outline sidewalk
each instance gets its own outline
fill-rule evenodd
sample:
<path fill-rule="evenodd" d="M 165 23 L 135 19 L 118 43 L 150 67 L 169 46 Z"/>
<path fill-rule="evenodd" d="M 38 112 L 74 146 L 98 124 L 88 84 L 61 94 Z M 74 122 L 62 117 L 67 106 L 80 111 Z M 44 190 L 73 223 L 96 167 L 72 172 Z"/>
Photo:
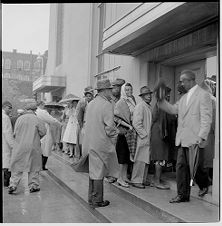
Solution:
<path fill-rule="evenodd" d="M 134 208 L 136 208 L 144 211 L 148 214 L 153 216 L 163 222 L 217 222 L 219 219 L 219 207 L 211 203 L 192 197 L 190 202 L 186 203 L 170 204 L 169 199 L 177 195 L 175 190 L 161 190 L 151 187 L 146 187 L 146 189 L 138 189 L 133 187 L 127 188 L 120 187 L 115 183 L 111 184 L 104 182 L 105 198 L 111 201 L 111 205 L 105 208 L 98 208 L 99 212 L 106 217 L 111 215 L 115 215 L 116 208 L 121 208 L 119 205 L 124 202 L 132 204 L 133 210 L 132 212 L 128 211 L 128 217 L 133 219 L 133 222 L 137 222 L 134 216 Z M 69 166 L 73 161 L 61 152 L 53 152 L 53 155 L 49 157 L 48 168 L 50 169 L 48 173 L 64 187 L 68 188 L 76 194 L 84 199 L 87 204 L 88 182 L 88 174 L 82 173 L 77 173 Z M 123 218 L 118 220 L 118 216 L 112 217 L 117 219 L 116 220 L 108 219 L 112 222 L 125 222 Z M 112 213 L 107 213 L 109 209 Z M 126 211 L 124 208 L 122 212 Z"/>
<path fill-rule="evenodd" d="M 27 173 L 23 173 L 23 178 L 18 187 L 16 194 L 8 195 L 8 189 L 4 186 L 3 195 L 3 222 L 6 223 L 99 223 L 98 219 L 68 193 L 66 192 L 53 181 L 45 171 L 41 171 L 40 181 L 41 187 L 41 191 L 34 193 L 29 193 L 27 178 Z"/>

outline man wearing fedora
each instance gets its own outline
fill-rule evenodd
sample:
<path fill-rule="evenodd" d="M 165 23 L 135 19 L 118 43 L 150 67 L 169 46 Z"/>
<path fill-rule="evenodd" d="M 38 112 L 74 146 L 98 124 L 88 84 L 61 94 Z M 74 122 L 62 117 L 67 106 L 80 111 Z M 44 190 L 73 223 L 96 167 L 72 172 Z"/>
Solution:
<path fill-rule="evenodd" d="M 132 187 L 133 186 L 137 188 L 144 189 L 145 187 L 146 182 L 146 178 L 148 171 L 148 165 L 150 162 L 150 142 L 151 132 L 152 116 L 152 112 L 150 103 L 152 99 L 152 93 L 149 88 L 148 86 L 143 86 L 140 90 L 140 94 L 138 95 L 142 98 L 142 102 L 138 103 L 135 108 L 133 118 L 133 126 L 138 134 L 137 139 L 137 146 L 134 158 L 134 162 L 131 180 Z"/>
<path fill-rule="evenodd" d="M 17 119 L 14 132 L 15 136 L 15 141 L 16 145 L 13 147 L 11 160 L 10 165 L 11 175 L 9 188 L 8 193 L 11 194 L 16 190 L 24 172 L 28 172 L 28 184 L 30 192 L 35 192 L 40 190 L 39 173 L 41 169 L 42 164 L 41 157 L 41 151 L 42 153 L 41 147 L 40 140 L 46 133 L 46 129 L 43 122 L 36 116 L 35 111 L 37 108 L 36 102 L 30 102 L 32 103 L 27 103 L 26 108 L 26 112 L 21 116 Z"/>
<path fill-rule="evenodd" d="M 103 180 L 105 176 L 110 175 L 110 170 L 111 164 L 116 170 L 116 175 L 111 175 L 117 177 L 119 169 L 118 168 L 118 162 L 115 149 L 115 145 L 118 132 L 115 126 L 114 121 L 114 113 L 113 104 L 111 103 L 112 87 L 110 82 L 107 78 L 106 80 L 98 80 L 96 89 L 98 93 L 94 100 L 93 100 L 88 104 L 87 109 L 86 116 L 85 133 L 83 141 L 83 152 L 89 152 L 89 186 L 88 201 L 91 207 L 97 208 L 98 207 L 104 207 L 110 204 L 108 200 L 103 201 Z"/>
<path fill-rule="evenodd" d="M 114 105 L 120 100 L 121 96 L 121 89 L 122 85 L 126 82 L 125 81 L 124 79 L 116 78 L 112 83 L 112 97 L 111 95 L 113 105 Z M 109 183 L 113 183 L 118 180 L 114 177 L 109 175 L 109 176 L 106 177 L 106 178 Z M 115 118 L 114 119 L 115 121 Z"/>
<path fill-rule="evenodd" d="M 76 151 L 76 155 L 79 159 L 82 155 L 82 143 L 84 132 L 85 123 L 86 111 L 87 106 L 89 102 L 93 100 L 94 96 L 94 89 L 91 87 L 93 86 L 89 86 L 84 89 L 84 98 L 81 99 L 78 103 L 76 109 L 76 115 L 78 123 L 77 130 L 77 134 Z"/>
<path fill-rule="evenodd" d="M 119 100 L 121 96 L 121 89 L 122 85 L 126 82 L 124 81 L 126 80 L 118 78 L 116 79 L 112 82 L 113 89 L 112 87 L 112 100 L 115 102 L 113 103 L 117 103 Z"/>

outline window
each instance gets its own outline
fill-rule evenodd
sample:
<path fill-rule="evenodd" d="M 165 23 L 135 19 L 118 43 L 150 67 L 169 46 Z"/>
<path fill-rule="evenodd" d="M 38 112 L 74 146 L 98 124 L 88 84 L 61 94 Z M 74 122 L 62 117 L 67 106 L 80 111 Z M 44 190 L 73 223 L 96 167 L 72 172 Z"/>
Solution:
<path fill-rule="evenodd" d="M 34 64 L 34 70 L 39 71 L 40 69 L 40 64 L 37 60 Z"/>
<path fill-rule="evenodd" d="M 24 70 L 28 71 L 29 69 L 30 71 L 30 62 L 29 61 L 25 61 L 24 66 Z"/>
<path fill-rule="evenodd" d="M 19 70 L 23 70 L 23 61 L 22 60 L 18 60 L 17 63 L 17 69 Z"/>
<path fill-rule="evenodd" d="M 4 58 L 2 58 L 2 68 L 4 68 Z"/>
<path fill-rule="evenodd" d="M 11 69 L 11 60 L 10 59 L 6 59 L 5 62 L 5 69 Z"/>
<path fill-rule="evenodd" d="M 9 79 L 11 77 L 10 73 L 5 73 L 3 77 L 7 79 Z"/>

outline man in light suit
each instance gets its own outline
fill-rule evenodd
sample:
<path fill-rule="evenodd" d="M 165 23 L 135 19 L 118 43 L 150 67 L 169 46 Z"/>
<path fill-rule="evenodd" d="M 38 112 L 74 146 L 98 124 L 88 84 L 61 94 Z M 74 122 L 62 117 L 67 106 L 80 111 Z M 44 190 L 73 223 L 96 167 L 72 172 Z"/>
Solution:
<path fill-rule="evenodd" d="M 172 105 L 165 100 L 159 101 L 159 107 L 163 110 L 171 114 L 178 114 L 178 125 L 176 137 L 176 146 L 179 146 L 178 152 L 176 169 L 177 187 L 177 191 L 178 195 L 169 202 L 171 203 L 188 202 L 190 198 L 190 177 L 188 155 L 189 157 L 189 147 L 194 144 L 199 144 L 200 150 L 199 163 L 196 175 L 196 182 L 200 189 L 199 196 L 204 196 L 208 191 L 208 179 L 207 175 L 203 170 L 203 148 L 207 139 L 210 130 L 212 119 L 212 102 L 209 93 L 203 90 L 200 86 L 196 84 L 195 80 L 195 76 L 194 71 L 186 70 L 181 72 L 180 80 L 182 84 L 187 91 L 176 104 Z"/>

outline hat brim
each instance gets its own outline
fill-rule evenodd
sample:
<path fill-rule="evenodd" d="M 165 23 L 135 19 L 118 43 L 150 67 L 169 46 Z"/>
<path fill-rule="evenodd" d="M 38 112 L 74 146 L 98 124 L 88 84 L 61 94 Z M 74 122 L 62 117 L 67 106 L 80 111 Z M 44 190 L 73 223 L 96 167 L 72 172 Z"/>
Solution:
<path fill-rule="evenodd" d="M 105 88 L 95 88 L 95 90 L 99 90 L 112 89 L 113 87 L 112 85 L 111 87 Z"/>
<path fill-rule="evenodd" d="M 139 94 L 139 96 L 142 96 L 148 94 L 152 94 L 154 92 L 147 92 L 145 93 Z"/>
<path fill-rule="evenodd" d="M 88 91 L 84 92 L 84 95 L 89 94 L 94 95 L 94 90 L 92 91 Z"/>

